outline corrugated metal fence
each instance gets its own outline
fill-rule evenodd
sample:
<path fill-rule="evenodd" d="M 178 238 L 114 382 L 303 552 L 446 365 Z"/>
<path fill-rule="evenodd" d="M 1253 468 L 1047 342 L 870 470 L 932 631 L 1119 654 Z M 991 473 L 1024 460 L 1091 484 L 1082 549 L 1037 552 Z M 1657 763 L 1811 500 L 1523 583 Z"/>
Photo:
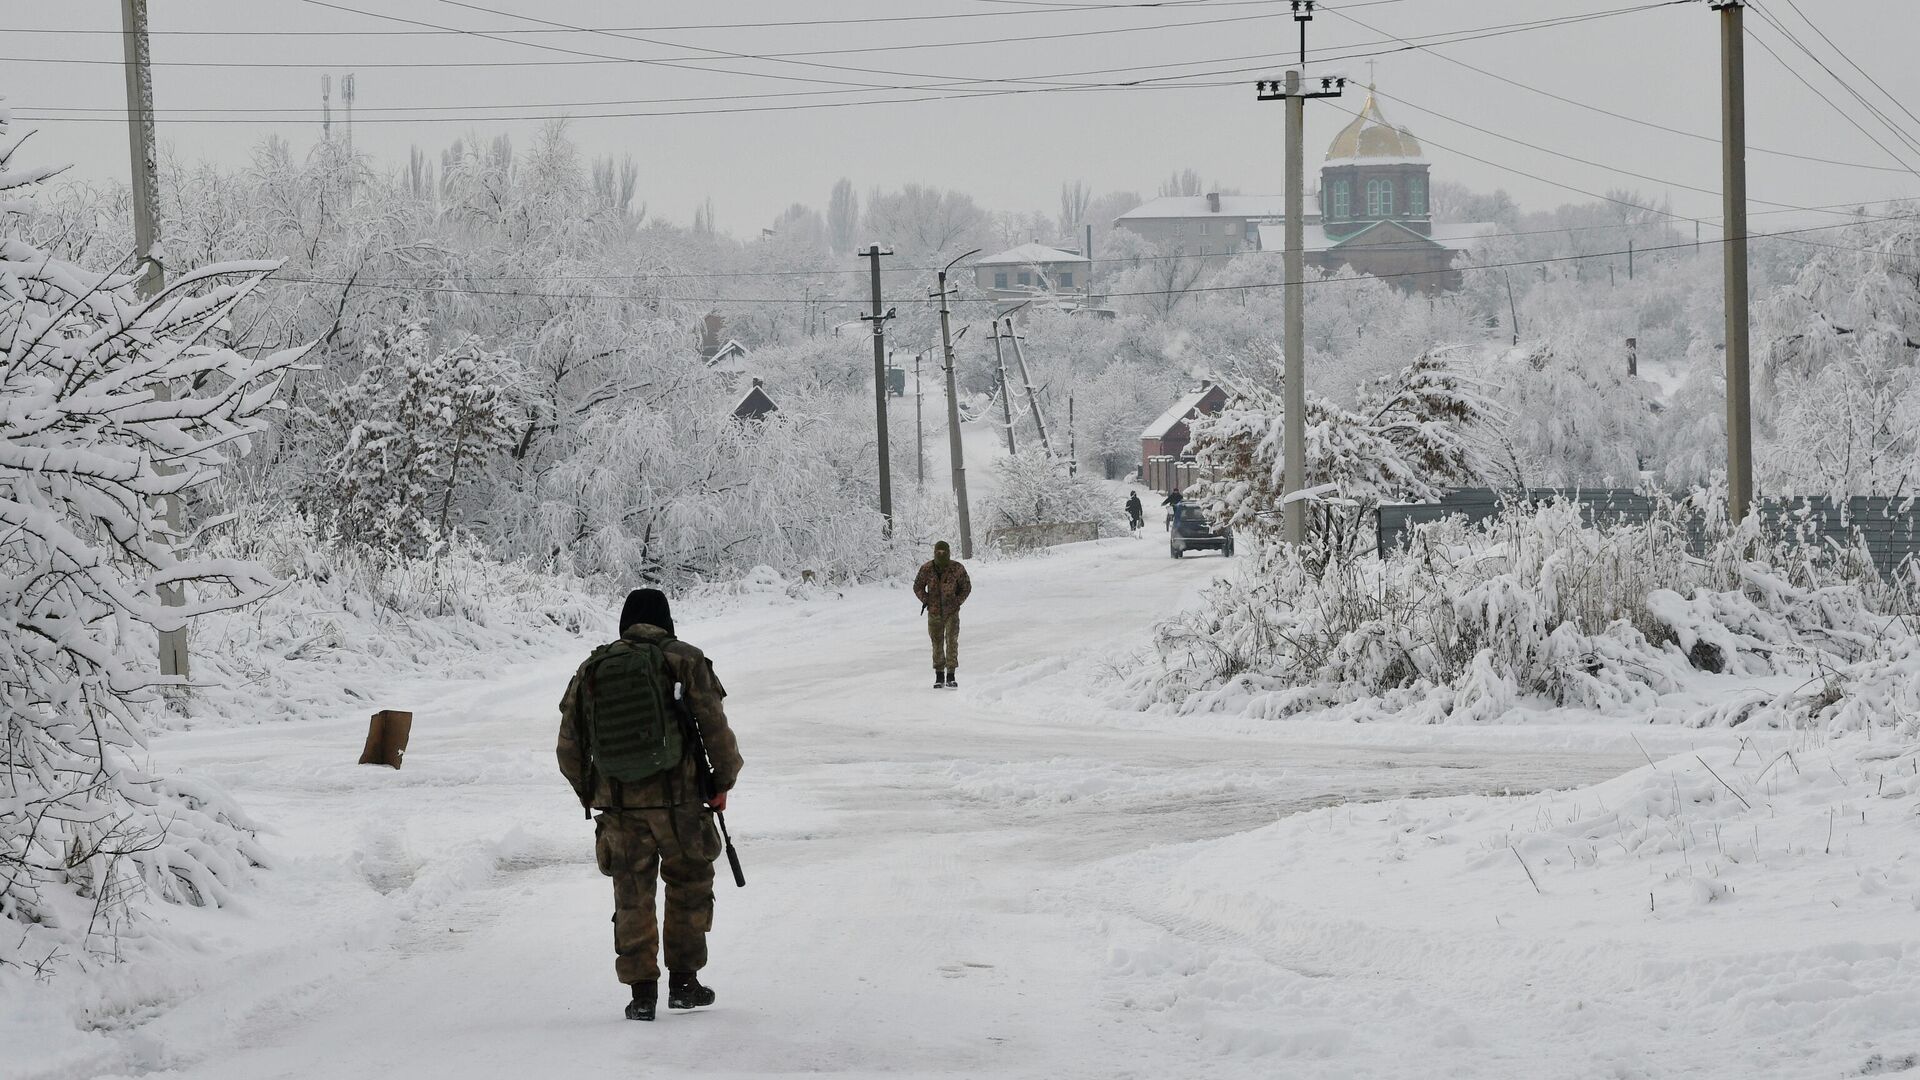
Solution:
<path fill-rule="evenodd" d="M 1758 510 L 1767 524 L 1804 517 L 1810 532 L 1828 545 L 1851 546 L 1857 536 L 1863 539 L 1878 571 L 1891 579 L 1907 560 L 1920 553 L 1920 505 L 1912 498 L 1854 497 L 1839 503 L 1825 497 L 1763 500 Z M 1459 515 L 1475 522 L 1496 516 L 1507 495 L 1485 487 L 1454 490 L 1436 503 L 1382 505 L 1378 510 L 1377 541 L 1383 553 L 1407 543 L 1412 526 Z M 1522 497 L 1536 505 L 1556 498 L 1576 502 L 1586 523 L 1605 526 L 1644 523 L 1652 518 L 1656 500 L 1630 489 L 1527 489 Z M 1704 526 L 1696 523 L 1690 530 L 1696 550 L 1705 551 Z"/>

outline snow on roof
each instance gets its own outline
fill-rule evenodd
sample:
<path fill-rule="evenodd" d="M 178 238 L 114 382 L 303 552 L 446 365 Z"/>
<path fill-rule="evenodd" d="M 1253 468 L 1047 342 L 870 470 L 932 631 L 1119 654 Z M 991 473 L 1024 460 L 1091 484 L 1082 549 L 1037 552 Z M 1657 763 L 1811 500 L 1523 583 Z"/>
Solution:
<path fill-rule="evenodd" d="M 1218 196 L 1220 210 L 1210 210 L 1209 197 L 1205 195 L 1183 196 L 1164 196 L 1151 200 L 1121 215 L 1118 220 L 1140 220 L 1207 217 L 1262 217 L 1285 218 L 1285 195 L 1223 195 Z"/>
<path fill-rule="evenodd" d="M 749 419 L 757 419 L 771 412 L 778 411 L 778 406 L 765 391 L 760 379 L 753 379 L 731 414 L 738 418 Z"/>
<path fill-rule="evenodd" d="M 1179 399 L 1145 429 L 1140 438 L 1147 439 L 1163 438 L 1175 426 L 1184 420 L 1198 408 L 1201 402 L 1214 388 L 1212 384 L 1206 384 Z"/>
<path fill-rule="evenodd" d="M 995 255 L 976 260 L 975 265 L 1019 265 L 1061 263 L 1083 263 L 1088 261 L 1084 256 L 1054 248 L 1031 241 Z"/>
<path fill-rule="evenodd" d="M 1456 250 L 1469 248 L 1498 231 L 1495 223 L 1452 223 L 1432 226 L 1431 240 L 1439 245 Z M 1317 252 L 1329 250 L 1339 244 L 1328 238 L 1323 226 L 1308 225 L 1303 227 L 1304 251 Z M 1284 250 L 1284 225 L 1263 225 L 1258 227 L 1260 249 L 1264 251 Z M 1350 240 L 1381 225 L 1398 223 L 1382 221 L 1373 224 L 1345 239 Z M 1387 244 L 1378 246 L 1391 247 L 1395 245 Z"/>
<path fill-rule="evenodd" d="M 1259 250 L 1264 251 L 1285 251 L 1285 225 L 1258 225 Z M 1324 251 L 1333 246 L 1322 225 L 1303 225 L 1303 250 L 1310 252 Z"/>

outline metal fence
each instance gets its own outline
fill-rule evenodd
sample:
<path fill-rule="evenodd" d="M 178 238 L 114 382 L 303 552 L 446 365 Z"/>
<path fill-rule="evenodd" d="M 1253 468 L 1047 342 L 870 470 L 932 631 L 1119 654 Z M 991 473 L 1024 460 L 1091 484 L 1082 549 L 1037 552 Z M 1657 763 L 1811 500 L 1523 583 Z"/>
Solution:
<path fill-rule="evenodd" d="M 1913 498 L 1863 497 L 1838 502 L 1824 497 L 1762 500 L 1758 509 L 1764 523 L 1772 527 L 1788 519 L 1804 521 L 1809 535 L 1826 546 L 1850 547 L 1860 538 L 1882 576 L 1893 578 L 1908 560 L 1920 553 L 1920 503 Z M 1383 505 L 1378 508 L 1377 543 L 1382 554 L 1406 544 L 1413 526 L 1457 516 L 1476 522 L 1496 516 L 1506 500 L 1518 498 L 1537 505 L 1557 498 L 1577 504 L 1585 524 L 1605 527 L 1645 523 L 1654 515 L 1655 499 L 1631 489 L 1529 489 L 1516 495 L 1483 488 L 1470 488 L 1451 491 L 1436 503 Z M 1704 522 L 1695 521 L 1688 528 L 1695 551 L 1705 551 Z"/>

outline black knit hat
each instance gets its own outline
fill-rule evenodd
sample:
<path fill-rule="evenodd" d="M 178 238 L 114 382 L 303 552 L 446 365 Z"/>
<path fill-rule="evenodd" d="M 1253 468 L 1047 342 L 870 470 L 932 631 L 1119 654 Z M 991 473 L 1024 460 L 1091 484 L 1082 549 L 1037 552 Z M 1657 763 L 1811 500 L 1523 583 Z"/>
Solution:
<path fill-rule="evenodd" d="M 653 625 L 665 630 L 670 636 L 675 633 L 668 597 L 658 589 L 647 588 L 632 591 L 626 599 L 620 616 L 619 627 L 623 634 L 630 627 L 638 623 Z"/>

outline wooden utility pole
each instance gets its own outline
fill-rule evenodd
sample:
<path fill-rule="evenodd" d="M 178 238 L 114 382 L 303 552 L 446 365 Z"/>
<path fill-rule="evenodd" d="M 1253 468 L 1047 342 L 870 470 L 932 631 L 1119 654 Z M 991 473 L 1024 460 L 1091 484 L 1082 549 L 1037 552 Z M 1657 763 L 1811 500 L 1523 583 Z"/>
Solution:
<path fill-rule="evenodd" d="M 1723 122 L 1723 218 L 1726 233 L 1723 247 L 1729 508 L 1732 521 L 1742 521 L 1750 510 L 1753 500 L 1749 365 L 1750 326 L 1749 321 L 1743 0 L 1710 0 L 1710 6 L 1720 12 Z"/>
<path fill-rule="evenodd" d="M 1044 453 L 1050 459 L 1052 455 L 1051 445 L 1044 419 L 1023 353 L 1019 336 L 1015 331 L 1013 317 L 1010 315 L 1006 317 L 1007 331 L 1029 404 L 1039 435 Z"/>
<path fill-rule="evenodd" d="M 1286 146 L 1285 291 L 1284 318 L 1285 366 L 1283 392 L 1284 426 L 1283 441 L 1285 502 L 1284 507 L 1284 536 L 1288 543 L 1299 544 L 1305 539 L 1306 505 L 1298 497 L 1306 486 L 1305 438 L 1304 297 L 1304 106 L 1307 99 L 1339 97 L 1344 88 L 1344 78 L 1321 78 L 1319 91 L 1309 92 L 1302 89 L 1302 73 L 1306 65 L 1306 26 L 1313 19 L 1314 0 L 1292 0 L 1293 15 L 1300 32 L 1300 68 L 1286 72 L 1284 83 L 1269 79 L 1257 82 L 1257 101 L 1285 100 L 1286 106 Z"/>
<path fill-rule="evenodd" d="M 973 554 L 970 526 L 970 517 L 958 406 L 953 341 L 950 329 L 950 290 L 947 283 L 947 275 L 954 263 L 978 253 L 978 248 L 956 258 L 938 273 L 936 295 L 940 303 L 940 322 L 947 394 L 952 479 L 957 505 L 962 559 L 971 558 Z"/>
<path fill-rule="evenodd" d="M 1017 455 L 1013 418 L 1011 414 L 1011 391 L 1008 379 L 1001 346 L 1000 324 L 997 316 L 992 323 L 991 337 L 993 344 L 1003 409 L 1003 422 L 1009 456 Z"/>
<path fill-rule="evenodd" d="M 886 376 L 885 322 L 896 315 L 895 309 L 881 310 L 882 296 L 880 257 L 893 253 L 874 244 L 858 256 L 870 260 L 872 314 L 860 316 L 873 324 L 874 373 L 878 467 L 879 508 L 883 518 L 883 535 L 890 536 L 892 531 L 892 510 Z"/>
<path fill-rule="evenodd" d="M 129 125 L 130 173 L 138 293 L 144 298 L 156 297 L 164 288 L 164 268 L 155 254 L 160 242 L 159 199 L 146 0 L 122 0 L 124 63 Z M 158 634 L 158 659 L 162 675 L 178 677 L 184 683 L 190 676 L 190 662 L 186 629 L 162 629 Z M 159 500 L 162 519 L 173 541 L 181 535 L 181 507 L 179 498 L 169 495 Z M 185 598 L 181 585 L 168 585 L 159 590 L 163 605 L 172 607 L 183 606 Z M 171 387 L 162 382 L 154 388 L 156 399 L 171 399 Z M 164 474 L 173 471 L 173 466 L 156 464 L 156 469 Z"/>

